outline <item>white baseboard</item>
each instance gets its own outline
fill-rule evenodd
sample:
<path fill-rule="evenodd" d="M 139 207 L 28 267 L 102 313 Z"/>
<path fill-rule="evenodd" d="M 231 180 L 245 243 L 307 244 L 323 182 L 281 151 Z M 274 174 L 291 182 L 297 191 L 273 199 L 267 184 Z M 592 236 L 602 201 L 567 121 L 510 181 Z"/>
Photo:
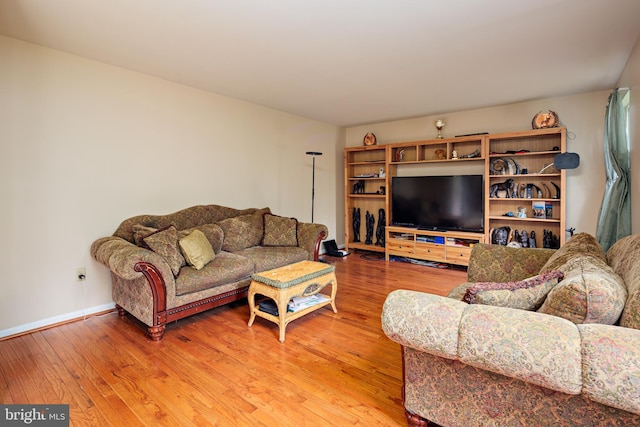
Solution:
<path fill-rule="evenodd" d="M 26 324 L 3 330 L 0 330 L 0 339 L 11 336 L 26 333 L 58 324 L 65 323 L 75 320 L 79 320 L 87 316 L 90 316 L 97 313 L 108 311 L 115 308 L 115 303 L 109 303 L 56 316 L 44 319 Z"/>

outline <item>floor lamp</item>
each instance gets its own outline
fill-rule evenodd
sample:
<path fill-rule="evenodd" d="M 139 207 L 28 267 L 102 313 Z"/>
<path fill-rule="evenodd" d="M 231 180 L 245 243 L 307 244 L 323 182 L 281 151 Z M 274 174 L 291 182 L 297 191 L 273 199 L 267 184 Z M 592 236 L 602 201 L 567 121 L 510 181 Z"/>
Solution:
<path fill-rule="evenodd" d="M 312 176 L 312 210 L 311 221 L 313 224 L 314 220 L 314 209 L 315 187 L 315 157 L 317 156 L 321 156 L 322 154 L 321 152 L 310 151 L 306 152 L 307 155 L 311 155 L 313 157 Z"/>

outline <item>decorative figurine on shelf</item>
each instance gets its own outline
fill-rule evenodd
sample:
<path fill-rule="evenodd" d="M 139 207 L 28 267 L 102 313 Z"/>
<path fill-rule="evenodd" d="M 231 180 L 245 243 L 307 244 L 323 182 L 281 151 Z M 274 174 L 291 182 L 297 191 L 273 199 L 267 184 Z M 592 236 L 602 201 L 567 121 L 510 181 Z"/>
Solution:
<path fill-rule="evenodd" d="M 517 210 L 517 217 L 520 218 L 527 218 L 527 209 L 524 207 L 518 207 Z"/>
<path fill-rule="evenodd" d="M 530 247 L 529 246 L 529 241 L 528 234 L 526 230 L 522 230 L 519 237 L 521 246 L 524 248 Z"/>
<path fill-rule="evenodd" d="M 386 176 L 385 172 L 383 167 L 382 166 L 379 170 L 379 172 L 378 177 L 381 178 L 385 178 Z"/>
<path fill-rule="evenodd" d="M 386 193 L 386 187 L 384 186 L 380 186 L 380 188 L 377 193 L 377 194 L 381 195 L 385 195 Z"/>
<path fill-rule="evenodd" d="M 442 130 L 446 124 L 444 120 L 440 119 L 439 119 L 435 121 L 435 126 L 438 131 L 437 139 L 443 139 Z"/>
<path fill-rule="evenodd" d="M 498 191 L 506 191 L 506 198 L 510 198 L 514 195 L 515 184 L 513 179 L 510 178 L 505 181 L 501 183 L 497 183 L 490 186 L 490 193 L 489 198 L 499 198 Z"/>
<path fill-rule="evenodd" d="M 373 239 L 372 241 L 375 220 L 374 216 L 367 211 L 366 212 L 365 218 L 366 224 L 366 235 L 365 244 L 369 245 L 373 244 Z"/>
<path fill-rule="evenodd" d="M 551 242 L 552 238 L 551 231 L 544 229 L 543 232 L 543 248 L 551 248 Z"/>
<path fill-rule="evenodd" d="M 526 191 L 527 185 L 523 183 L 521 183 L 519 187 L 519 191 L 518 192 L 517 197 L 521 198 L 525 198 L 526 196 Z"/>
<path fill-rule="evenodd" d="M 494 244 L 506 246 L 508 242 L 510 233 L 512 228 L 505 226 L 491 230 L 491 243 Z"/>
<path fill-rule="evenodd" d="M 456 150 L 453 150 L 452 153 L 452 159 L 458 159 L 458 154 Z"/>
<path fill-rule="evenodd" d="M 361 217 L 360 208 L 355 208 L 354 206 L 353 211 L 352 218 L 353 238 L 353 242 L 360 242 L 360 231 Z"/>
<path fill-rule="evenodd" d="M 558 236 L 554 235 L 551 230 L 545 230 L 547 229 L 543 230 L 544 235 L 543 238 L 543 248 L 558 249 L 560 246 L 560 244 Z"/>
<path fill-rule="evenodd" d="M 459 156 L 460 159 L 467 158 L 473 158 L 480 157 L 481 154 L 479 149 L 477 149 L 470 153 L 465 155 Z"/>
<path fill-rule="evenodd" d="M 363 180 L 358 180 L 353 186 L 352 194 L 364 194 L 365 181 Z"/>
<path fill-rule="evenodd" d="M 531 231 L 530 233 L 529 240 L 529 247 L 532 248 L 537 248 L 536 237 L 535 231 Z"/>
<path fill-rule="evenodd" d="M 445 160 L 446 158 L 446 153 L 444 149 L 436 149 L 434 153 L 436 157 L 437 160 Z"/>
<path fill-rule="evenodd" d="M 404 156 L 405 150 L 403 149 L 401 149 L 396 152 L 396 161 L 399 162 L 404 161 Z"/>
<path fill-rule="evenodd" d="M 375 245 L 383 247 L 385 246 L 385 226 L 386 222 L 385 213 L 384 209 L 380 208 L 378 212 L 378 222 L 376 230 L 376 241 Z"/>

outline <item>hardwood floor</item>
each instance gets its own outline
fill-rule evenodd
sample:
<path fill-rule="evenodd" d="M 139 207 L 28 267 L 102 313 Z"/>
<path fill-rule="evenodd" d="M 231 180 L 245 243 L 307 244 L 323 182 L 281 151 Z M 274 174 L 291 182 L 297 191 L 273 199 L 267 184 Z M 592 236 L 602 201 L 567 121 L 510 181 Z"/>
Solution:
<path fill-rule="evenodd" d="M 338 282 L 337 315 L 328 306 L 288 324 L 285 343 L 278 342 L 278 326 L 259 317 L 249 329 L 247 303 L 238 303 L 222 307 L 170 324 L 162 341 L 157 343 L 145 338 L 143 330 L 131 317 L 121 318 L 114 312 L 0 342 L 0 403 L 70 403 L 71 426 L 137 426 L 156 425 L 179 426 L 304 426 L 348 425 L 385 426 L 406 425 L 401 399 L 401 363 L 399 346 L 387 338 L 381 330 L 380 313 L 387 294 L 398 287 L 443 295 L 466 279 L 466 271 L 459 268 L 440 269 L 398 262 L 386 262 L 359 251 L 345 258 L 326 257 L 327 261 L 335 265 Z"/>

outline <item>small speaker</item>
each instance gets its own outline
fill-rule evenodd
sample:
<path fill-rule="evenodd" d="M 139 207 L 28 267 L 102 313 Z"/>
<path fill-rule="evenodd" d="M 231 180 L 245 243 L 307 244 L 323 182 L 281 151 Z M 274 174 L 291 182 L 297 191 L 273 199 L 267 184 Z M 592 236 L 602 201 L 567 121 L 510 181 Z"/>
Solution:
<path fill-rule="evenodd" d="M 576 153 L 560 153 L 555 156 L 554 161 L 554 166 L 558 169 L 574 169 L 578 167 L 580 163 L 580 156 Z"/>

